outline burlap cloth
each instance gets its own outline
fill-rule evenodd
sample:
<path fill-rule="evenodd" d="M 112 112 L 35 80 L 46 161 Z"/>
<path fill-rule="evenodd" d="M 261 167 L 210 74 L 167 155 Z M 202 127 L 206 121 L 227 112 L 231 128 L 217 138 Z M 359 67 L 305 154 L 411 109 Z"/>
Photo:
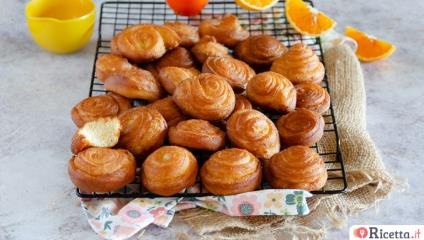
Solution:
<path fill-rule="evenodd" d="M 191 209 L 180 212 L 177 216 L 189 224 L 193 230 L 204 239 L 319 239 L 324 237 L 327 229 L 344 225 L 348 216 L 356 212 L 372 207 L 380 200 L 387 198 L 394 188 L 395 181 L 386 171 L 383 163 L 371 139 L 366 130 L 366 120 L 365 116 L 366 102 L 363 76 L 359 62 L 350 48 L 342 45 L 334 47 L 325 52 L 325 62 L 328 79 L 331 89 L 331 97 L 334 105 L 340 138 L 341 148 L 348 179 L 348 188 L 346 193 L 326 196 L 326 195 L 315 196 L 308 201 L 311 211 L 310 215 L 303 217 L 264 216 L 256 217 L 231 217 L 223 214 L 202 209 Z"/>

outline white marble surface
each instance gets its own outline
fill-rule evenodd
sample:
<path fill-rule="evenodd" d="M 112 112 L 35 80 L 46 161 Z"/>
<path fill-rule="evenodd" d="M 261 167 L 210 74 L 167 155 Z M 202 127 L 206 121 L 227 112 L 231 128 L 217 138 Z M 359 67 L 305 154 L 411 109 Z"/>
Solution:
<path fill-rule="evenodd" d="M 29 239 L 33 240 L 74 239 L 99 239 L 91 230 L 81 212 L 66 172 L 67 161 L 70 156 L 69 149 L 70 137 L 75 129 L 69 117 L 69 109 L 81 99 L 87 96 L 95 45 L 95 38 L 80 52 L 65 56 L 53 55 L 38 48 L 29 38 L 24 17 L 24 0 L 1 0 L 0 15 L 0 127 L 0 240 Z M 317 2 L 318 6 L 338 21 L 338 30 L 349 24 L 392 42 L 399 48 L 390 59 L 363 65 L 366 84 L 368 107 L 367 119 L 368 129 L 383 157 L 387 167 L 394 175 L 409 178 L 410 189 L 404 193 L 395 192 L 391 198 L 380 203 L 378 212 L 373 208 L 350 218 L 349 224 L 423 224 L 424 214 L 424 187 L 422 183 L 424 138 L 424 50 L 422 46 L 424 39 L 424 23 L 423 18 L 424 0 L 399 1 L 393 0 L 327 0 Z M 176 237 L 171 231 L 151 227 L 146 230 L 145 239 L 172 239 Z M 329 232 L 328 239 L 347 239 L 348 232 L 346 228 Z M 182 232 L 187 230 L 183 223 L 174 223 L 172 228 Z"/>

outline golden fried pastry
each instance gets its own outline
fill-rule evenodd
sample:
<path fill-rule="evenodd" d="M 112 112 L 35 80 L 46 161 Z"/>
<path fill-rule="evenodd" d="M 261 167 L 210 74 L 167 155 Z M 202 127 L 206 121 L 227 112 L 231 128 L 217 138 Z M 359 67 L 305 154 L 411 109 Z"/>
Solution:
<path fill-rule="evenodd" d="M 119 116 L 122 127 L 121 134 L 118 144 L 119 147 L 127 149 L 137 157 L 137 158 L 144 157 L 152 151 L 162 145 L 167 134 L 167 124 L 164 118 L 157 110 L 146 107 L 136 107 L 128 110 Z"/>
<path fill-rule="evenodd" d="M 114 36 L 111 43 L 112 53 L 124 56 L 130 60 L 137 63 L 143 63 L 153 61 L 160 58 L 161 56 L 165 54 L 166 50 L 164 41 L 159 32 L 151 25 L 140 24 L 138 25 L 131 26 L 125 29 L 121 32 Z"/>
<path fill-rule="evenodd" d="M 113 149 L 92 147 L 94 148 L 89 148 L 79 153 L 71 158 L 68 165 L 68 172 L 71 180 L 82 192 L 108 192 L 117 190 L 134 181 L 136 172 L 136 162 L 133 156 L 129 151 L 121 149 Z"/>
<path fill-rule="evenodd" d="M 177 33 L 180 38 L 180 45 L 184 47 L 188 47 L 192 46 L 199 41 L 199 34 L 196 28 L 196 27 L 187 24 L 182 22 L 166 22 L 165 25 L 171 28 Z"/>
<path fill-rule="evenodd" d="M 106 95 L 110 96 L 118 103 L 119 107 L 118 115 L 123 112 L 127 110 L 132 107 L 131 100 L 118 94 L 112 92 L 108 92 Z"/>
<path fill-rule="evenodd" d="M 268 35 L 259 35 L 255 36 L 252 36 L 245 40 L 239 43 L 236 48 L 236 55 L 242 60 L 249 64 L 256 65 L 269 65 L 276 59 L 282 55 L 287 49 L 281 42 L 274 38 Z"/>
<path fill-rule="evenodd" d="M 165 67 L 173 66 L 176 67 L 180 67 L 189 68 L 194 66 L 194 61 L 190 53 L 187 49 L 180 47 L 178 47 L 168 52 L 158 61 L 157 65 L 156 65 L 158 69 Z"/>
<path fill-rule="evenodd" d="M 252 191 L 256 190 L 260 186 L 262 174 L 260 161 L 252 154 L 246 150 L 235 148 L 230 148 L 228 149 L 222 150 L 215 153 L 205 162 L 201 169 L 200 174 L 203 186 L 207 191 L 212 193 L 215 195 L 229 195 Z"/>
<path fill-rule="evenodd" d="M 234 112 L 238 110 L 249 109 L 253 109 L 253 107 L 251 103 L 245 96 L 238 94 L 236 94 L 236 100 L 235 105 Z"/>
<path fill-rule="evenodd" d="M 292 189 L 301 189 L 309 191 L 318 190 L 324 186 L 327 180 L 327 172 L 323 161 L 317 153 L 309 147 L 301 146 L 292 146 L 274 155 L 265 166 L 264 174 L 268 182 L 273 188 Z"/>
<path fill-rule="evenodd" d="M 126 107 L 122 107 L 120 103 L 116 101 L 114 97 L 110 95 L 101 95 L 99 96 L 89 97 L 81 101 L 71 109 L 71 117 L 76 126 L 81 127 L 86 123 L 100 118 L 114 117 L 127 109 Z"/>
<path fill-rule="evenodd" d="M 198 43 L 197 43 L 192 47 L 191 51 L 199 62 L 203 63 L 208 57 L 217 57 L 228 56 L 229 54 L 229 49 L 227 48 L 223 45 L 217 42 L 215 38 L 211 36 L 203 36 Z"/>
<path fill-rule="evenodd" d="M 320 114 L 324 113 L 329 109 L 330 105 L 330 97 L 327 91 L 319 85 L 314 83 L 302 83 L 295 86 L 297 95 L 297 99 L 296 106 L 298 108 L 305 108 L 316 112 Z"/>
<path fill-rule="evenodd" d="M 227 134 L 232 144 L 236 146 L 247 150 L 259 158 L 264 159 L 268 159 L 280 150 L 280 141 L 277 129 L 272 121 L 262 113 L 256 110 L 250 109 L 240 110 L 233 113 L 227 121 Z"/>
<path fill-rule="evenodd" d="M 235 95 L 230 85 L 224 78 L 217 75 L 206 73 L 202 73 L 196 77 L 184 80 L 177 85 L 172 98 L 182 111 L 196 118 L 213 121 L 222 120 L 227 118 L 233 110 L 235 105 Z"/>
<path fill-rule="evenodd" d="M 143 163 L 141 173 L 141 177 L 143 185 L 147 190 L 153 193 L 164 196 L 169 196 L 177 193 L 188 187 L 192 186 L 195 182 L 198 170 L 198 164 L 196 159 L 191 152 L 181 147 L 173 146 L 165 146 L 158 149 L 148 156 Z"/>
<path fill-rule="evenodd" d="M 177 105 L 173 101 L 171 96 L 158 100 L 145 106 L 155 109 L 164 117 L 167 122 L 168 127 L 173 126 L 180 122 L 181 121 L 185 120 L 185 117 L 181 112 Z"/>
<path fill-rule="evenodd" d="M 311 82 L 318 83 L 322 81 L 324 77 L 325 71 L 324 67 L 317 56 L 313 51 L 311 47 L 301 43 L 299 43 L 294 45 L 286 52 L 279 58 L 274 61 L 270 70 L 281 74 L 290 80 L 293 84 L 297 84 L 305 82 Z"/>
<path fill-rule="evenodd" d="M 225 133 L 217 127 L 211 124 L 207 121 L 199 119 L 191 119 L 185 121 L 179 122 L 176 126 L 169 128 L 169 142 L 173 145 L 177 145 L 194 149 L 207 150 L 211 151 L 215 151 L 225 146 Z"/>
<path fill-rule="evenodd" d="M 240 91 L 245 89 L 248 82 L 255 74 L 254 70 L 250 66 L 243 62 L 239 60 L 235 59 L 231 57 L 210 57 L 203 63 L 202 72 L 207 73 L 212 73 L 224 77 L 228 81 L 235 91 Z"/>
<path fill-rule="evenodd" d="M 119 72 L 124 72 L 129 70 L 133 68 L 134 66 L 129 63 L 127 59 L 117 55 L 110 54 L 107 54 L 99 56 L 96 62 L 96 67 L 95 72 L 98 79 L 102 82 L 104 82 L 111 74 Z"/>
<path fill-rule="evenodd" d="M 111 147 L 115 146 L 118 142 L 120 134 L 121 126 L 119 119 L 116 117 L 112 118 L 100 118 L 90 122 L 85 123 L 83 127 L 79 129 L 74 135 L 72 139 L 71 147 L 71 151 L 76 154 L 87 148 L 92 147 Z"/>
<path fill-rule="evenodd" d="M 164 42 L 165 48 L 168 49 L 172 49 L 178 47 L 181 41 L 180 37 L 179 36 L 171 27 L 163 25 L 152 25 L 159 33 L 161 36 Z"/>
<path fill-rule="evenodd" d="M 215 19 L 203 20 L 200 24 L 199 28 L 199 32 L 202 37 L 207 35 L 215 37 L 217 41 L 225 45 L 232 47 L 238 43 L 244 40 L 249 37 L 249 32 L 241 27 L 236 16 L 227 14 L 220 19 Z"/>
<path fill-rule="evenodd" d="M 173 94 L 176 86 L 178 83 L 189 78 L 192 78 L 200 74 L 200 73 L 197 69 L 193 68 L 171 67 L 164 67 L 159 69 L 159 79 L 163 87 L 168 93 Z"/>
<path fill-rule="evenodd" d="M 131 70 L 120 72 L 115 73 L 110 75 L 109 77 L 105 79 L 104 87 L 109 91 L 111 91 L 128 98 L 143 99 L 150 101 L 156 100 L 162 97 L 163 91 L 158 80 L 148 71 L 142 69 L 134 66 Z"/>
<path fill-rule="evenodd" d="M 247 87 L 246 92 L 248 98 L 255 104 L 265 109 L 274 110 L 282 112 L 289 112 L 294 110 L 296 105 L 296 91 L 292 83 L 286 78 L 280 74 L 273 72 L 264 72 L 257 75 L 250 80 Z"/>
<path fill-rule="evenodd" d="M 279 118 L 276 125 L 280 135 L 283 146 L 290 146 L 299 145 L 310 146 L 314 144 L 320 140 L 323 136 L 325 123 L 323 118 L 320 114 L 307 109 L 298 109 L 293 112 L 291 112 Z"/>

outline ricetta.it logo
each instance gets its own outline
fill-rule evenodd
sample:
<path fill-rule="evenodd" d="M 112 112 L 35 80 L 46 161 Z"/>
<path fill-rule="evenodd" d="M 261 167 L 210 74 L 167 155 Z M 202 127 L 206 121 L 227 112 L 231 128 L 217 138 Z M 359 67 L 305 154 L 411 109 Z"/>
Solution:
<path fill-rule="evenodd" d="M 354 236 L 360 239 L 365 239 L 368 235 L 368 229 L 364 227 L 360 227 L 353 230 L 353 232 Z"/>

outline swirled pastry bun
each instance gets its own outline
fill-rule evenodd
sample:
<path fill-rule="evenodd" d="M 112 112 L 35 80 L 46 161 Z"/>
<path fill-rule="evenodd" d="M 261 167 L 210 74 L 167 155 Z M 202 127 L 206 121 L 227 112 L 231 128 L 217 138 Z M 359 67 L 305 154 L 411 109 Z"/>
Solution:
<path fill-rule="evenodd" d="M 230 85 L 224 78 L 217 75 L 207 73 L 203 73 L 194 78 L 187 79 L 181 82 L 177 85 L 173 95 L 173 99 L 183 112 L 195 118 L 213 121 L 222 120 L 226 119 L 230 115 L 234 108 L 235 104 L 235 95 Z"/>
<path fill-rule="evenodd" d="M 253 109 L 253 107 L 251 103 L 245 96 L 238 94 L 236 94 L 236 101 L 235 105 L 234 112 L 238 110 L 249 109 Z"/>
<path fill-rule="evenodd" d="M 165 48 L 168 49 L 172 49 L 178 47 L 181 41 L 180 37 L 179 36 L 171 27 L 163 25 L 152 25 L 159 33 L 161 36 L 164 42 Z"/>
<path fill-rule="evenodd" d="M 298 109 L 285 115 L 284 115 L 278 120 L 276 125 L 280 135 L 283 146 L 290 146 L 299 145 L 310 146 L 314 144 L 319 141 L 322 137 L 324 133 L 324 129 L 325 123 L 323 117 L 319 114 L 315 112 L 311 111 L 307 109 Z"/>
<path fill-rule="evenodd" d="M 280 74 L 273 72 L 264 72 L 257 75 L 250 80 L 247 87 L 246 92 L 248 98 L 255 104 L 263 108 L 270 110 L 274 110 L 282 112 L 289 112 L 294 110 L 296 105 L 296 91 L 292 83 L 286 78 Z"/>
<path fill-rule="evenodd" d="M 81 127 L 87 122 L 93 121 L 100 118 L 115 117 L 119 115 L 123 111 L 127 110 L 126 106 L 122 106 L 120 103 L 115 100 L 115 98 L 110 95 L 98 95 L 100 96 L 89 97 L 81 101 L 71 109 L 71 117 L 73 121 L 77 127 Z"/>
<path fill-rule="evenodd" d="M 247 30 L 243 29 L 238 20 L 236 16 L 227 14 L 220 19 L 212 19 L 204 20 L 200 23 L 199 28 L 199 32 L 202 37 L 207 35 L 215 37 L 217 41 L 227 46 L 233 47 L 234 46 L 241 41 L 245 40 L 249 36 L 249 32 Z"/>
<path fill-rule="evenodd" d="M 252 36 L 241 42 L 237 45 L 236 50 L 236 55 L 242 60 L 250 64 L 255 65 L 270 65 L 276 59 L 282 55 L 287 49 L 281 42 L 274 38 L 268 35 L 259 35 L 255 36 Z"/>
<path fill-rule="evenodd" d="M 122 126 L 121 135 L 117 146 L 127 149 L 138 158 L 144 157 L 157 148 L 162 145 L 167 135 L 167 124 L 164 118 L 157 110 L 147 107 L 136 107 L 128 110 L 120 115 L 119 118 Z"/>
<path fill-rule="evenodd" d="M 232 144 L 237 147 L 246 149 L 257 157 L 263 159 L 268 159 L 280 150 L 280 140 L 278 135 L 278 131 L 273 122 L 262 113 L 256 110 L 248 110 L 240 110 L 233 113 L 228 120 L 226 128 L 227 130 L 227 134 Z"/>
<path fill-rule="evenodd" d="M 180 45 L 184 47 L 188 47 L 192 46 L 199 41 L 199 34 L 196 28 L 196 27 L 180 22 L 176 21 L 178 22 L 166 22 L 165 25 L 166 26 L 171 28 L 177 33 L 180 38 Z"/>
<path fill-rule="evenodd" d="M 204 164 L 201 169 L 200 175 L 204 188 L 215 195 L 229 195 L 252 191 L 256 190 L 259 186 L 261 182 L 262 173 L 260 161 L 252 154 L 247 151 L 247 150 L 235 148 L 228 148 L 214 153 Z"/>
<path fill-rule="evenodd" d="M 168 52 L 158 61 L 157 65 L 156 65 L 158 69 L 165 67 L 173 66 L 176 67 L 180 67 L 189 68 L 194 66 L 194 61 L 190 53 L 187 49 L 180 47 L 178 47 Z"/>
<path fill-rule="evenodd" d="M 177 124 L 181 121 L 185 120 L 186 117 L 183 115 L 177 105 L 173 101 L 171 96 L 168 96 L 168 97 L 158 100 L 152 103 L 147 105 L 147 107 L 157 110 L 165 119 L 166 120 L 169 127 Z"/>
<path fill-rule="evenodd" d="M 322 114 L 328 110 L 330 106 L 330 97 L 327 91 L 319 85 L 314 83 L 302 83 L 295 86 L 296 90 L 297 96 L 296 108 L 305 108 L 316 112 Z"/>
<path fill-rule="evenodd" d="M 89 148 L 79 153 L 71 158 L 68 165 L 68 172 L 71 180 L 82 192 L 108 192 L 117 190 L 134 181 L 136 172 L 136 161 L 129 151 L 121 149 L 113 149 L 92 147 L 94 148 Z"/>
<path fill-rule="evenodd" d="M 150 62 L 160 58 L 166 51 L 165 44 L 161 35 L 154 27 L 150 25 L 141 24 L 128 27 L 121 32 L 114 36 L 111 42 L 112 53 L 115 54 L 121 55 L 129 59 L 133 62 L 140 63 Z"/>
<path fill-rule="evenodd" d="M 229 54 L 229 49 L 227 48 L 223 45 L 217 42 L 215 38 L 211 36 L 203 36 L 198 43 L 197 43 L 192 47 L 191 51 L 198 61 L 202 63 L 209 57 L 217 57 L 228 56 Z"/>
<path fill-rule="evenodd" d="M 121 126 L 120 122 L 117 117 L 112 118 L 102 118 L 89 122 L 85 123 L 83 127 L 79 129 L 74 135 L 72 139 L 71 147 L 71 151 L 76 154 L 82 151 L 87 148 L 92 147 L 111 147 L 115 146 L 118 142 L 120 134 Z"/>
<path fill-rule="evenodd" d="M 177 193 L 194 184 L 195 182 L 198 170 L 198 165 L 197 161 L 191 152 L 181 147 L 173 146 L 165 146 L 158 149 L 148 156 L 142 165 L 141 178 L 144 187 L 151 192 L 163 196 L 169 196 Z"/>
<path fill-rule="evenodd" d="M 323 65 L 317 56 L 313 51 L 311 47 L 301 43 L 299 43 L 294 45 L 286 52 L 279 58 L 274 61 L 270 70 L 281 74 L 290 80 L 293 84 L 297 84 L 305 82 L 309 82 L 318 83 L 322 81 L 325 74 L 325 70 Z"/>
<path fill-rule="evenodd" d="M 106 54 L 98 57 L 96 64 L 95 72 L 98 79 L 102 82 L 103 82 L 111 75 L 118 72 L 124 72 L 130 70 L 134 67 L 133 65 L 129 63 L 127 59 L 117 55 L 110 54 Z"/>
<path fill-rule="evenodd" d="M 324 186 L 327 180 L 327 172 L 323 161 L 317 153 L 309 147 L 301 146 L 292 146 L 274 155 L 265 166 L 264 174 L 268 182 L 273 188 L 290 189 L 301 189 L 309 191 L 318 190 Z"/>
<path fill-rule="evenodd" d="M 164 67 L 159 69 L 159 79 L 163 87 L 169 94 L 173 94 L 175 89 L 176 85 L 180 82 L 187 79 L 192 78 L 200 74 L 200 73 L 197 69 L 193 68 L 171 67 Z"/>
<path fill-rule="evenodd" d="M 212 73 L 224 77 L 235 91 L 240 91 L 245 89 L 248 82 L 255 74 L 254 70 L 247 64 L 239 60 L 235 59 L 231 57 L 210 57 L 203 63 L 202 72 L 207 73 Z"/>
<path fill-rule="evenodd" d="M 169 128 L 169 142 L 173 145 L 177 145 L 194 149 L 213 151 L 217 150 L 224 147 L 225 143 L 225 133 L 217 127 L 211 124 L 207 121 L 199 119 L 189 119 L 191 120 L 181 121 L 176 126 Z"/>
<path fill-rule="evenodd" d="M 127 71 L 118 72 L 110 75 L 109 77 L 105 79 L 104 86 L 108 91 L 114 92 L 125 97 L 135 99 L 142 99 L 150 101 L 156 100 L 162 97 L 163 91 L 158 80 L 148 71 L 142 69 L 134 66 L 133 68 Z"/>

